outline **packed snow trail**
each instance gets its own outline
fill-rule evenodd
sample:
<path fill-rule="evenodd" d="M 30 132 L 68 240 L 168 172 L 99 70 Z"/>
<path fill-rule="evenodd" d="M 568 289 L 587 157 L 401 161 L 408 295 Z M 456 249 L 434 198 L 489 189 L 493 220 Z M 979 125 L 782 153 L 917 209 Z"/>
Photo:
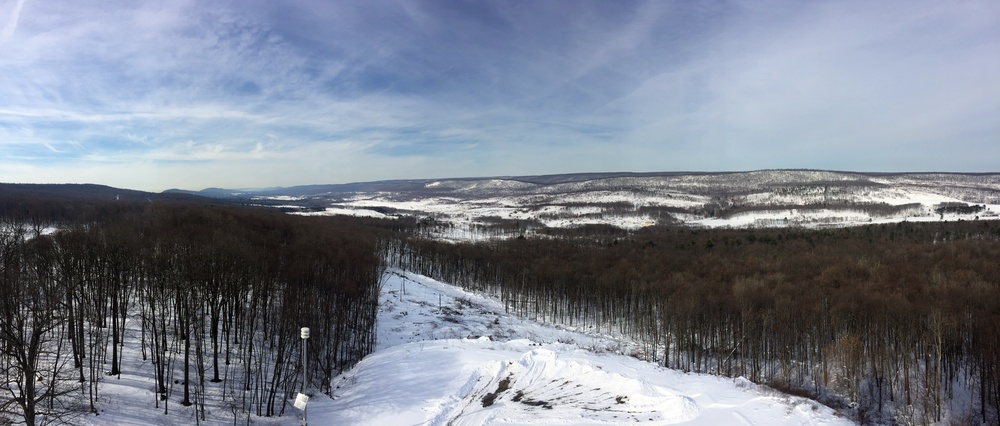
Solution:
<path fill-rule="evenodd" d="M 523 320 L 504 313 L 501 302 L 423 277 L 393 270 L 385 283 L 380 306 L 378 350 L 334 380 L 335 400 L 319 396 L 309 403 L 310 424 L 349 425 L 559 425 L 672 424 L 697 425 L 745 424 L 756 425 L 844 425 L 852 423 L 832 410 L 812 400 L 786 395 L 755 385 L 746 380 L 680 372 L 618 354 L 629 343 Z"/>

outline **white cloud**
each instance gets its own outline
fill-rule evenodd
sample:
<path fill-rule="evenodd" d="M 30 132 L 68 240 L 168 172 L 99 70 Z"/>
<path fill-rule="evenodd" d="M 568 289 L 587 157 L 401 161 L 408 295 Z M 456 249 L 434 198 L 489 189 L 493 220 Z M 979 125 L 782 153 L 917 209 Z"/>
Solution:
<path fill-rule="evenodd" d="M 22 8 L 26 0 L 15 0 L 9 12 L 8 20 L 0 34 L 0 44 L 9 41 L 16 31 Z"/>
<path fill-rule="evenodd" d="M 225 186 L 255 186 L 393 178 L 491 174 L 532 174 L 594 170 L 740 169 L 794 167 L 884 170 L 894 166 L 909 169 L 996 170 L 1000 107 L 1000 9 L 991 2 L 766 3 L 575 3 L 572 8 L 562 3 L 284 2 L 113 1 L 100 7 L 77 2 L 16 2 L 0 4 L 0 11 L 14 11 L 3 30 L 0 81 L 0 152 L 6 159 L 23 158 L 22 168 L 68 181 L 121 176 L 101 170 L 155 171 L 142 188 Z M 0 171 L 0 179 L 18 178 L 13 168 Z"/>

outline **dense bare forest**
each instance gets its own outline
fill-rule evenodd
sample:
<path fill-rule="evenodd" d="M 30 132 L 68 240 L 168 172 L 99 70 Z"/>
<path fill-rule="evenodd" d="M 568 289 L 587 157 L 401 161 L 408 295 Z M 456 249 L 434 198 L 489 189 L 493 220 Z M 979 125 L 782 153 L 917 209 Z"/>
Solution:
<path fill-rule="evenodd" d="M 644 351 L 633 355 L 677 369 L 748 378 L 789 392 L 814 397 L 827 404 L 852 410 L 857 420 L 912 424 L 933 423 L 947 417 L 956 421 L 999 424 L 1000 385 L 1000 223 L 969 221 L 956 223 L 900 224 L 824 230 L 696 230 L 688 228 L 651 228 L 633 233 L 614 233 L 602 228 L 537 237 L 464 244 L 434 242 L 422 239 L 402 240 L 392 247 L 392 260 L 397 266 L 500 296 L 509 310 L 524 316 L 606 332 L 619 332 L 644 342 Z"/>
<path fill-rule="evenodd" d="M 280 415 L 301 384 L 299 328 L 306 325 L 312 329 L 307 373 L 312 390 L 329 393 L 331 378 L 373 350 L 379 283 L 384 267 L 375 236 L 329 219 L 305 218 L 256 209 L 201 204 L 97 202 L 69 206 L 51 198 L 10 204 L 0 228 L 0 360 L 4 376 L 0 386 L 0 423 L 40 424 L 72 421 L 73 416 L 95 413 L 103 403 L 101 383 L 120 374 L 124 347 L 140 347 L 145 373 L 155 379 L 155 396 L 149 403 L 168 413 L 172 405 L 194 406 L 203 421 L 206 400 L 229 407 L 234 419 Z M 50 223 L 60 224 L 57 233 L 41 232 Z"/>

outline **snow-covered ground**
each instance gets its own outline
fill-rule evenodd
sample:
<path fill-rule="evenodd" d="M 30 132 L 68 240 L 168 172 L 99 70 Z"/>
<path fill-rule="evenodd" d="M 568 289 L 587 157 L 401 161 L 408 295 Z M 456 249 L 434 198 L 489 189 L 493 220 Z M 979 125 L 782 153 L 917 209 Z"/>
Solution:
<path fill-rule="evenodd" d="M 317 395 L 308 406 L 309 424 L 332 425 L 593 425 L 639 424 L 734 425 L 835 425 L 852 423 L 832 410 L 812 400 L 786 395 L 741 379 L 687 373 L 663 368 L 622 354 L 632 352 L 633 344 L 608 336 L 594 335 L 571 329 L 546 325 L 505 314 L 502 304 L 494 299 L 409 273 L 395 271 L 387 275 L 380 306 L 378 350 L 335 380 L 335 399 Z"/>

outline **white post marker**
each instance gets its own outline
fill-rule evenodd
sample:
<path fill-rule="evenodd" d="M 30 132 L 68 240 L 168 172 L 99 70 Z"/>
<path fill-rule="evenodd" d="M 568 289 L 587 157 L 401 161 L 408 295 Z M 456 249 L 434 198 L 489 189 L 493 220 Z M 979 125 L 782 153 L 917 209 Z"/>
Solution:
<path fill-rule="evenodd" d="M 309 396 L 305 394 L 307 377 L 307 359 L 306 342 L 309 337 L 310 328 L 306 327 L 302 327 L 300 330 L 300 334 L 302 341 L 302 385 L 294 404 L 295 407 L 301 409 L 303 412 L 303 416 L 301 420 L 301 426 L 308 426 L 306 407 L 309 399 Z"/>

